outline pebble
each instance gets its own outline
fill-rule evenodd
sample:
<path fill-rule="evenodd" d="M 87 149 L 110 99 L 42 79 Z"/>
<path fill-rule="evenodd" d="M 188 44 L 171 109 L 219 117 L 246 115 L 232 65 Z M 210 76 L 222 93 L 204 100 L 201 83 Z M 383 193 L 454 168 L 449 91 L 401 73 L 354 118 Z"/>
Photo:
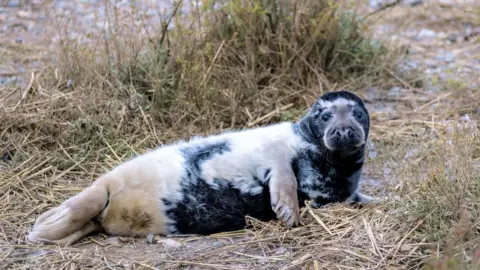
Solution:
<path fill-rule="evenodd" d="M 373 8 L 377 9 L 382 7 L 383 5 L 387 4 L 389 4 L 387 3 L 392 1 L 378 0 L 369 0 L 369 5 L 372 9 Z"/>
<path fill-rule="evenodd" d="M 385 177 L 386 177 L 390 176 L 393 170 L 392 169 L 388 167 L 389 166 L 385 164 L 383 169 L 383 173 Z"/>
<path fill-rule="evenodd" d="M 20 0 L 11 0 L 9 1 L 7 6 L 12 8 L 13 7 L 19 7 L 20 5 Z"/>
<path fill-rule="evenodd" d="M 265 257 L 262 257 L 258 259 L 258 262 L 261 264 L 266 264 L 270 262 L 269 258 Z"/>
<path fill-rule="evenodd" d="M 449 62 L 449 64 L 447 66 L 448 69 L 452 70 L 456 70 L 458 66 L 457 65 L 457 64 L 453 62 Z M 462 71 L 462 68 L 458 68 L 458 71 Z"/>
<path fill-rule="evenodd" d="M 285 254 L 289 252 L 285 247 L 279 247 L 274 253 L 274 255 L 281 255 Z"/>
<path fill-rule="evenodd" d="M 413 149 L 409 149 L 405 155 L 404 159 L 406 159 L 415 158 L 421 151 L 419 149 L 415 148 Z"/>
<path fill-rule="evenodd" d="M 412 6 L 417 6 L 423 4 L 423 0 L 404 0 L 404 3 L 409 5 Z"/>
<path fill-rule="evenodd" d="M 147 243 L 152 244 L 154 243 L 154 236 L 153 234 L 149 234 L 148 236 L 147 234 L 146 241 Z"/>
<path fill-rule="evenodd" d="M 448 35 L 447 39 L 451 42 L 454 43 L 458 41 L 458 35 L 454 33 L 453 33 L 449 35 Z"/>
<path fill-rule="evenodd" d="M 419 66 L 419 64 L 416 60 L 406 59 L 405 60 L 400 62 L 395 68 L 396 73 L 400 74 L 402 76 L 408 77 L 409 75 L 410 74 L 415 71 L 418 70 Z"/>
<path fill-rule="evenodd" d="M 471 120 L 470 116 L 467 114 L 464 115 L 459 119 L 467 122 L 468 122 L 472 121 Z"/>
<path fill-rule="evenodd" d="M 391 97 L 399 97 L 401 93 L 401 89 L 402 90 L 400 87 L 394 86 L 396 87 L 392 87 L 389 91 L 387 95 Z"/>
<path fill-rule="evenodd" d="M 374 87 L 369 87 L 366 91 L 366 96 L 368 100 L 373 101 L 377 99 L 379 95 L 379 91 L 378 88 Z"/>
<path fill-rule="evenodd" d="M 427 86 L 424 91 L 426 92 L 424 93 L 435 95 L 435 94 L 439 94 L 441 91 L 441 86 L 439 84 L 433 85 L 432 85 L 430 81 L 428 86 L 427 84 Z"/>
<path fill-rule="evenodd" d="M 436 59 L 439 61 L 447 62 L 449 63 L 455 61 L 456 57 L 452 52 L 441 50 L 441 52 L 440 50 L 436 56 Z"/>
<path fill-rule="evenodd" d="M 181 243 L 175 240 L 171 239 L 162 239 L 157 242 L 160 243 L 161 243 L 167 246 L 175 248 L 179 248 L 183 246 Z"/>
<path fill-rule="evenodd" d="M 441 67 L 435 67 L 437 68 L 427 69 L 426 72 L 427 72 L 435 74 L 440 74 L 444 72 L 444 69 Z M 442 75 L 443 77 L 443 74 Z"/>
<path fill-rule="evenodd" d="M 417 40 L 423 40 L 427 39 L 429 40 L 434 39 L 438 37 L 438 33 L 432 30 L 426 28 L 422 28 L 418 33 L 415 38 Z"/>
<path fill-rule="evenodd" d="M 370 140 L 367 141 L 368 151 L 368 157 L 371 159 L 373 159 L 377 157 L 378 153 L 377 153 L 375 144 Z"/>
<path fill-rule="evenodd" d="M 393 4 L 397 1 L 395 0 L 369 0 L 369 6 L 372 8 L 378 9 L 388 5 Z M 403 3 L 404 4 L 412 6 L 417 6 L 423 4 L 423 0 L 404 0 Z"/>
<path fill-rule="evenodd" d="M 415 60 L 408 60 L 404 62 L 405 66 L 411 69 L 418 69 L 419 65 L 417 61 Z"/>
<path fill-rule="evenodd" d="M 33 17 L 32 13 L 24 10 L 21 10 L 17 12 L 17 16 L 22 19 L 29 19 Z"/>
<path fill-rule="evenodd" d="M 431 68 L 433 68 L 437 67 L 438 63 L 438 62 L 432 59 L 425 59 L 424 62 L 424 64 Z"/>
<path fill-rule="evenodd" d="M 467 35 L 468 36 L 472 34 L 473 30 L 473 28 L 472 24 L 468 23 L 466 23 L 465 25 L 464 23 L 464 27 L 465 35 Z"/>
<path fill-rule="evenodd" d="M 439 0 L 439 3 L 443 5 L 452 5 L 454 2 L 455 1 L 449 0 Z"/>
<path fill-rule="evenodd" d="M 390 104 L 377 103 L 372 106 L 372 109 L 378 112 L 387 113 L 395 113 L 395 107 L 390 105 Z"/>
<path fill-rule="evenodd" d="M 0 87 L 24 87 L 28 84 L 27 83 L 26 79 L 22 77 L 12 76 L 10 77 L 0 77 Z"/>
<path fill-rule="evenodd" d="M 110 237 L 104 240 L 106 241 L 103 241 L 107 244 L 115 246 L 121 245 L 121 241 L 117 238 L 119 237 Z"/>

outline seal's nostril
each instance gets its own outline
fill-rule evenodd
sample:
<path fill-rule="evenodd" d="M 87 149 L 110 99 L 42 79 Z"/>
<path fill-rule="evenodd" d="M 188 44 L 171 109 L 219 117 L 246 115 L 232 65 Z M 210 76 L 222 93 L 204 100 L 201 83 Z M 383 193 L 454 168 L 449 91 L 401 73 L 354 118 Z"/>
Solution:
<path fill-rule="evenodd" d="M 354 137 L 354 133 L 352 129 L 349 129 L 347 135 L 348 133 L 348 137 L 351 139 L 355 138 Z"/>

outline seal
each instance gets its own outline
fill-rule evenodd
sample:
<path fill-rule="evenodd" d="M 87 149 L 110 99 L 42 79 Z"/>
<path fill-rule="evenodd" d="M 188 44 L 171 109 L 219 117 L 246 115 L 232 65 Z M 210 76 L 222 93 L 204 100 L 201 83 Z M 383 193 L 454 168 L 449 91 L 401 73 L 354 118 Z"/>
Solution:
<path fill-rule="evenodd" d="M 92 232 L 102 231 L 110 235 L 140 237 L 149 235 L 190 234 L 204 235 L 241 229 L 246 226 L 245 216 L 249 216 L 264 221 L 279 219 L 288 227 L 299 226 L 301 209 L 309 199 L 314 207 L 320 207 L 330 203 L 342 202 L 365 203 L 373 199 L 359 192 L 359 182 L 364 162 L 364 150 L 369 133 L 370 121 L 368 112 L 361 98 L 347 90 L 328 92 L 319 97 L 304 116 L 298 122 L 282 122 L 262 127 L 233 131 L 193 138 L 189 141 L 180 141 L 159 147 L 126 161 L 101 176 L 81 192 L 45 212 L 38 217 L 27 239 L 34 243 L 42 242 L 63 245 L 73 244 Z"/>

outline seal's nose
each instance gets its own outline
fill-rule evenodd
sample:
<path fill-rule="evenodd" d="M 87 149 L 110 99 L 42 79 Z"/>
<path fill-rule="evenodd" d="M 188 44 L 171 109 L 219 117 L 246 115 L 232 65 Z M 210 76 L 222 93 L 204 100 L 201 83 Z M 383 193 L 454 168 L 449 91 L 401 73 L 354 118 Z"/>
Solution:
<path fill-rule="evenodd" d="M 337 128 L 333 128 L 328 132 L 328 136 L 335 139 L 339 139 L 341 138 L 341 134 Z"/>
<path fill-rule="evenodd" d="M 336 139 L 340 139 L 344 138 L 353 139 L 355 134 L 353 128 L 351 127 L 342 127 L 340 128 L 332 129 L 329 134 L 332 138 Z"/>

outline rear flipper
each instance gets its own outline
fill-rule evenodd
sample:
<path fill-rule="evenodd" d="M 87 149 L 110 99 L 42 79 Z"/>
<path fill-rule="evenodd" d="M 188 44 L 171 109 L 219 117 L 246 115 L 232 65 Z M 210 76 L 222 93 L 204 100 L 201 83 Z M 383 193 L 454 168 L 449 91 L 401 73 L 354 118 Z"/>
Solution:
<path fill-rule="evenodd" d="M 100 227 L 101 226 L 93 221 L 88 221 L 85 225 L 78 230 L 67 236 L 61 239 L 55 240 L 51 240 L 43 238 L 39 238 L 35 236 L 36 237 L 34 241 L 30 240 L 31 234 L 29 236 L 29 240 L 33 242 L 40 242 L 50 244 L 56 244 L 62 246 L 68 246 L 77 242 L 82 238 L 99 229 Z"/>
<path fill-rule="evenodd" d="M 73 244 L 81 238 L 100 228 L 91 220 L 95 217 L 105 208 L 108 201 L 108 192 L 106 187 L 100 184 L 96 185 L 94 184 L 73 197 L 65 201 L 59 206 L 51 209 L 45 212 L 38 217 L 28 237 L 29 242 L 34 242 L 55 243 L 61 245 Z"/>

